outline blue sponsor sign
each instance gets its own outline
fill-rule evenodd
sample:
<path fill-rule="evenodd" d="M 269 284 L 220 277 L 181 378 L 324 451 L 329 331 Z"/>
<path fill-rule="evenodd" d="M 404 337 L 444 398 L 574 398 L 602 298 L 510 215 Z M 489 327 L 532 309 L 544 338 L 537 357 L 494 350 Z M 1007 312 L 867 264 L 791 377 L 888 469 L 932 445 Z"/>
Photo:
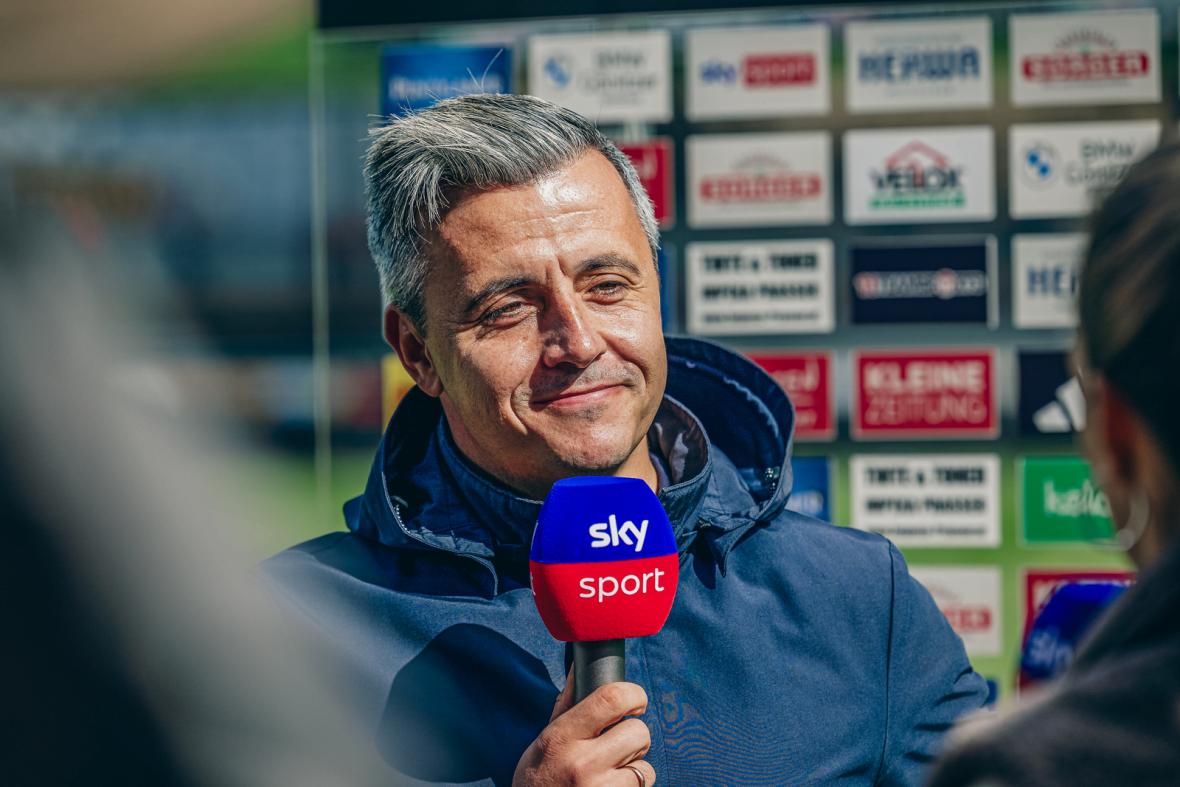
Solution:
<path fill-rule="evenodd" d="M 1067 352 L 1058 350 L 1048 351 L 1020 351 L 1019 356 L 1019 424 L 1021 434 L 1029 435 L 1052 434 L 1071 434 L 1081 429 L 1085 422 L 1085 404 L 1079 381 L 1070 373 Z"/>
<path fill-rule="evenodd" d="M 913 245 L 854 245 L 851 251 L 851 297 L 853 322 L 860 324 L 902 323 L 971 323 L 993 325 L 995 320 L 993 272 L 994 242 L 990 237 L 975 241 L 959 241 Z"/>
<path fill-rule="evenodd" d="M 825 521 L 831 521 L 831 461 L 828 457 L 812 456 L 797 456 L 792 459 L 792 490 L 787 503 L 788 509 Z"/>
<path fill-rule="evenodd" d="M 511 49 L 500 46 L 409 46 L 391 45 L 383 48 L 381 55 L 382 115 L 402 115 L 429 106 L 441 99 L 472 93 L 511 93 Z"/>

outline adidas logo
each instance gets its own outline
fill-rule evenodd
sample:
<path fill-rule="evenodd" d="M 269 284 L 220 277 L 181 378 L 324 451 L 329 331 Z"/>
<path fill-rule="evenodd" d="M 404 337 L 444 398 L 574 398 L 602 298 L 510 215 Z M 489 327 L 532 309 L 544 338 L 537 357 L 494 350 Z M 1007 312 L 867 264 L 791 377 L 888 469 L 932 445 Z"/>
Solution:
<path fill-rule="evenodd" d="M 1042 433 L 1064 433 L 1082 430 L 1085 426 L 1085 404 L 1080 384 L 1075 376 L 1055 390 L 1055 400 L 1038 409 L 1031 418 L 1038 431 Z"/>

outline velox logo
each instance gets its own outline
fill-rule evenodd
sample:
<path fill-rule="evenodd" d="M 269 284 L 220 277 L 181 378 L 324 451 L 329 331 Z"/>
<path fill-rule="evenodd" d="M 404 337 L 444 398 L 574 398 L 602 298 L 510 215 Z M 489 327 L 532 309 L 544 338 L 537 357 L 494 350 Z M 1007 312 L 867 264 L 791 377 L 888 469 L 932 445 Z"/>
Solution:
<path fill-rule="evenodd" d="M 621 544 L 634 545 L 636 553 L 642 551 L 649 521 L 645 519 L 638 525 L 627 519 L 620 526 L 615 515 L 611 514 L 606 522 L 591 524 L 588 531 L 591 538 L 591 548 L 616 547 Z"/>
<path fill-rule="evenodd" d="M 899 149 L 885 160 L 883 167 L 870 173 L 876 194 L 870 201 L 870 207 L 877 208 L 942 207 L 963 205 L 965 200 L 961 179 L 962 168 L 952 164 L 944 154 L 923 142 L 916 140 Z"/>

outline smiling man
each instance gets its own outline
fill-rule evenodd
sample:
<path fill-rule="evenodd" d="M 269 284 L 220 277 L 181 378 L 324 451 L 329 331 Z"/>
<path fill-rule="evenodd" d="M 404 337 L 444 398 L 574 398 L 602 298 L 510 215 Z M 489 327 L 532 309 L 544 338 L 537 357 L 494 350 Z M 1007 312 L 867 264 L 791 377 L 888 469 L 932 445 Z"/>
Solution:
<path fill-rule="evenodd" d="M 323 633 L 351 687 L 370 712 L 376 743 L 402 783 L 677 784 L 917 783 L 954 718 L 983 704 L 985 689 L 940 613 L 887 540 L 788 512 L 793 407 L 773 380 L 748 361 L 714 344 L 662 336 L 656 253 L 659 237 L 651 206 L 628 160 L 583 117 L 528 96 L 481 95 L 450 99 L 375 131 L 366 164 L 370 242 L 386 300 L 383 333 L 417 383 L 389 422 L 364 493 L 345 508 L 349 533 L 332 533 L 282 553 L 264 564 L 279 591 Z M 675 529 L 682 567 L 676 602 L 663 632 L 627 643 L 627 683 L 610 684 L 572 708 L 567 694 L 568 650 L 548 636 L 528 589 L 528 548 L 542 498 L 557 479 L 587 474 L 641 477 L 657 492 Z"/>

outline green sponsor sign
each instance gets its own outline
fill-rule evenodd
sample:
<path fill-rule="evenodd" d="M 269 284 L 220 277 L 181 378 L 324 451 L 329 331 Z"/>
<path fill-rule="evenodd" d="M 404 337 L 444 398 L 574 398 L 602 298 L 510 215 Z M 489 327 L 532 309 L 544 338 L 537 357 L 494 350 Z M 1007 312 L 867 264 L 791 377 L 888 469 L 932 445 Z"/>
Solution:
<path fill-rule="evenodd" d="M 1112 539 L 1113 527 L 1106 498 L 1091 478 L 1089 464 L 1077 457 L 1028 457 L 1021 460 L 1021 503 L 1024 540 L 1029 543 L 1081 542 Z"/>

